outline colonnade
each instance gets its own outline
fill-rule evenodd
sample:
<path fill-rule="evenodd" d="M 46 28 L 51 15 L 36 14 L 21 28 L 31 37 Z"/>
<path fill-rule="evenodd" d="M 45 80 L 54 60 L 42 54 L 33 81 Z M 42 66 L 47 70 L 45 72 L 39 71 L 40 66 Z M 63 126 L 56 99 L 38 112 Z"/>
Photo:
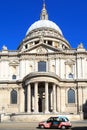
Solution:
<path fill-rule="evenodd" d="M 56 107 L 57 101 L 57 90 L 56 92 L 57 87 L 56 84 L 52 84 L 52 91 L 49 93 L 49 84 L 50 83 L 46 82 L 44 84 L 44 92 L 45 104 L 44 102 L 45 107 L 44 105 L 45 109 L 44 112 L 47 113 L 51 112 L 50 111 L 50 107 L 52 110 L 52 112 L 56 112 L 57 110 L 57 105 Z M 33 93 L 34 91 L 33 96 L 33 111 L 34 113 L 38 113 L 39 111 L 39 103 L 38 105 L 39 99 L 39 82 L 35 82 L 37 83 L 33 83 L 33 89 L 34 89 Z M 31 96 L 32 92 L 31 94 L 32 85 L 30 84 L 28 84 L 27 89 L 27 112 L 31 113 L 32 111 L 32 104 L 31 106 L 32 102 L 32 94 Z M 49 100 L 49 95 L 50 93 L 50 98 Z"/>

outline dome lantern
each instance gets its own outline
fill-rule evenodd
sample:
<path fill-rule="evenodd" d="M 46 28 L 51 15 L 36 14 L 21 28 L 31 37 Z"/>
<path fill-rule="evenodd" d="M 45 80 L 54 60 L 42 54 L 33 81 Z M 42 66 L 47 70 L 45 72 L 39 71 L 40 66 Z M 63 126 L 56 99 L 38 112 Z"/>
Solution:
<path fill-rule="evenodd" d="M 45 1 L 43 4 L 42 12 L 41 10 L 40 20 L 48 20 L 48 14 L 46 8 Z"/>

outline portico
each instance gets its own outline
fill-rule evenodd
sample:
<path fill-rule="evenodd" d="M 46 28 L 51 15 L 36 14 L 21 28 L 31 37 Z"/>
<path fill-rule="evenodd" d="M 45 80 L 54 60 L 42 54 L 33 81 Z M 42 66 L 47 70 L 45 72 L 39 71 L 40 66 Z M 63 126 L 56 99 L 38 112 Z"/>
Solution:
<path fill-rule="evenodd" d="M 27 95 L 25 100 L 27 100 L 27 104 L 24 106 L 28 107 L 26 109 L 28 113 L 34 112 L 35 113 L 43 112 L 46 113 L 52 112 L 56 112 L 58 111 L 57 109 L 58 107 L 56 106 L 58 98 L 57 100 L 57 88 L 58 86 L 56 84 L 57 81 L 56 82 L 52 82 L 53 80 L 58 80 L 54 78 L 56 77 L 53 78 L 51 74 L 51 76 L 48 75 L 47 77 L 47 73 L 43 73 L 43 78 L 41 75 L 40 77 L 36 76 L 33 77 L 33 73 L 32 76 L 32 78 L 30 78 L 31 76 L 28 75 L 28 79 L 26 76 L 25 80 L 25 84 L 27 84 L 26 87 L 25 91 L 26 95 Z M 40 78 L 44 80 L 42 81 L 40 81 Z M 52 78 L 52 80 L 49 80 L 49 78 Z M 39 73 L 35 74 L 38 75 L 38 74 Z M 32 79 L 32 83 L 31 81 Z M 42 76 L 42 73 L 41 74 Z"/>

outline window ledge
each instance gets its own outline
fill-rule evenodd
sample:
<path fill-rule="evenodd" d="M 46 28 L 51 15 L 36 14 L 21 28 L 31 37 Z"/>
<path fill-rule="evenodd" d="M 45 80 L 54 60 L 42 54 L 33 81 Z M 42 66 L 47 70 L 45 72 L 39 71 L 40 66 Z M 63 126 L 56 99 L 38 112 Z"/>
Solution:
<path fill-rule="evenodd" d="M 74 103 L 70 103 L 66 104 L 66 107 L 74 107 L 78 106 Z"/>

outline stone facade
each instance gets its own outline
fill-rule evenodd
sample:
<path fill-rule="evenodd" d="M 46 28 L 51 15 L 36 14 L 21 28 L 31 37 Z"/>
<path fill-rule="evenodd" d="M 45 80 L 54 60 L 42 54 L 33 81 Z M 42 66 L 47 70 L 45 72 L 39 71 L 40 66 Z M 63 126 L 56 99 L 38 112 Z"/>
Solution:
<path fill-rule="evenodd" d="M 60 29 L 56 24 L 51 21 L 48 20 L 48 16 L 47 11 L 44 3 L 43 6 L 41 13 L 40 20 L 31 25 L 26 34 L 26 36 L 21 43 L 16 51 L 9 51 L 4 45 L 0 53 L 0 110 L 1 112 L 10 113 L 36 113 L 34 114 L 41 113 L 68 113 L 68 114 L 72 113 L 74 114 L 82 112 L 86 113 L 87 93 L 87 52 L 84 48 L 82 44 L 82 42 L 76 49 L 72 49 L 70 45 L 66 39 L 64 37 L 61 30 Z"/>

